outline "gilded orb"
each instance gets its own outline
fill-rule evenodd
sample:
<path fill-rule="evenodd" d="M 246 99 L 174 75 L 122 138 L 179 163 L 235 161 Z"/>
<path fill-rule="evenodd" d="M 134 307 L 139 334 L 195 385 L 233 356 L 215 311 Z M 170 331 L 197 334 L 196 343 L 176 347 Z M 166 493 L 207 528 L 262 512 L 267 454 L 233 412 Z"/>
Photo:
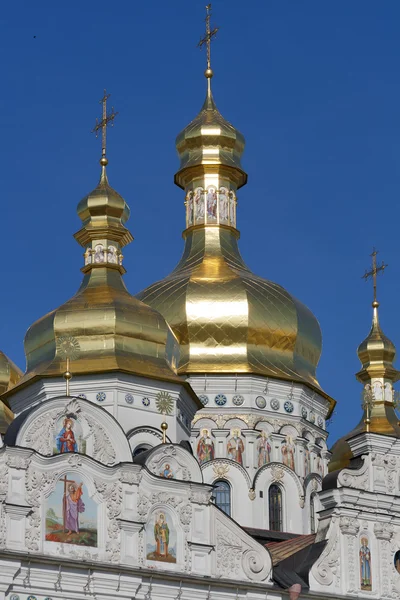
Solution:
<path fill-rule="evenodd" d="M 108 164 L 108 160 L 104 155 L 100 160 L 100 162 L 99 160 L 101 166 L 107 166 Z"/>
<path fill-rule="evenodd" d="M 206 78 L 209 79 L 213 77 L 213 70 L 211 68 L 207 68 L 204 73 Z"/>

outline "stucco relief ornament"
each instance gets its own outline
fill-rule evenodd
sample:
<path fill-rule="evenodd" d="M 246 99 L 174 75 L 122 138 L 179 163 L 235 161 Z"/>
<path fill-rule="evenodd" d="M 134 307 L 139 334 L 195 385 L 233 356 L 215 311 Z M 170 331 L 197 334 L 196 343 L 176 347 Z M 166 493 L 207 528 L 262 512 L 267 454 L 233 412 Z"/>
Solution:
<path fill-rule="evenodd" d="M 217 465 L 213 465 L 213 469 L 214 473 L 217 478 L 222 478 L 226 477 L 231 467 L 227 464 L 215 464 Z"/>
<path fill-rule="evenodd" d="M 262 557 L 261 553 L 253 549 L 248 549 L 243 553 L 242 560 L 242 566 L 243 570 L 249 579 L 254 581 L 262 581 L 266 579 L 270 572 L 270 566 L 267 560 Z"/>
<path fill-rule="evenodd" d="M 60 409 L 54 409 L 51 411 L 47 412 L 34 421 L 33 425 L 31 425 L 26 434 L 24 444 L 27 447 L 31 448 L 44 455 L 53 455 L 53 435 L 52 435 L 55 425 L 57 419 L 60 414 Z"/>
<path fill-rule="evenodd" d="M 185 532 L 189 532 L 190 528 L 190 525 L 192 517 L 192 508 L 190 504 L 184 504 L 180 509 L 180 520 L 182 524 L 185 531 Z"/>
<path fill-rule="evenodd" d="M 115 451 L 105 430 L 99 423 L 93 424 L 91 421 L 87 420 L 89 427 L 90 431 L 94 438 L 93 451 L 93 458 L 104 464 L 111 465 L 115 464 L 116 455 Z"/>
<path fill-rule="evenodd" d="M 82 461 L 81 457 L 77 454 L 70 454 L 68 457 L 68 464 L 72 466 L 70 467 L 76 468 L 82 466 Z"/>
<path fill-rule="evenodd" d="M 354 536 L 357 535 L 360 528 L 360 523 L 356 518 L 352 517 L 345 516 L 341 516 L 339 522 L 339 526 L 343 534 Z"/>
<path fill-rule="evenodd" d="M 0 500 L 4 500 L 7 494 L 8 488 L 8 471 L 7 464 L 3 463 L 0 467 Z"/>
<path fill-rule="evenodd" d="M 255 500 L 256 496 L 256 493 L 254 489 L 252 488 L 250 488 L 248 494 L 249 498 L 251 501 Z"/>
<path fill-rule="evenodd" d="M 108 519 L 108 528 L 107 526 L 108 539 L 106 542 L 106 554 L 108 559 L 112 562 L 119 562 L 120 558 L 120 527 L 117 518 L 120 516 L 122 508 L 122 484 L 118 482 L 107 484 L 105 482 L 95 480 L 94 483 L 98 492 L 106 501 L 106 507 Z"/>
<path fill-rule="evenodd" d="M 327 545 L 319 559 L 312 568 L 312 573 L 319 584 L 327 586 L 331 585 L 334 580 L 336 585 L 338 584 L 340 577 L 340 552 L 339 537 L 336 528 L 334 530 L 329 532 Z"/>
<path fill-rule="evenodd" d="M 284 471 L 281 467 L 275 466 L 273 466 L 271 470 L 273 481 L 280 481 L 283 479 L 284 475 Z"/>
<path fill-rule="evenodd" d="M 362 456 L 364 463 L 360 469 L 352 471 L 348 469 L 344 469 L 339 473 L 338 478 L 338 483 L 344 487 L 357 488 L 355 489 L 367 490 L 369 482 L 369 457 L 365 456 Z"/>
<path fill-rule="evenodd" d="M 217 572 L 220 577 L 228 577 L 232 575 L 238 575 L 240 562 L 242 555 L 242 543 L 233 532 L 228 530 L 220 521 L 217 521 L 217 541 L 216 546 Z"/>

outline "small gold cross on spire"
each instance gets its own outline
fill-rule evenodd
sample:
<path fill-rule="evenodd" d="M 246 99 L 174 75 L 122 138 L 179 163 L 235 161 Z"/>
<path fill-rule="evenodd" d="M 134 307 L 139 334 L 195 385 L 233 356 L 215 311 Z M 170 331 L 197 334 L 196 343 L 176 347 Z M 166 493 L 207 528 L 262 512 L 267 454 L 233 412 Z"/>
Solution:
<path fill-rule="evenodd" d="M 102 99 L 98 102 L 102 105 L 102 119 L 100 120 L 96 119 L 96 124 L 91 133 L 95 133 L 96 137 L 98 137 L 100 129 L 102 133 L 102 158 L 100 162 L 104 166 L 106 166 L 108 162 L 106 158 L 106 136 L 107 126 L 109 125 L 114 126 L 114 120 L 118 113 L 114 111 L 114 107 L 112 107 L 111 112 L 107 113 L 107 101 L 110 96 L 111 95 L 106 93 L 106 90 L 104 90 L 104 94 Z"/>
<path fill-rule="evenodd" d="M 376 257 L 378 253 L 374 248 L 371 255 L 372 259 L 372 268 L 370 271 L 366 271 L 362 277 L 367 281 L 372 277 L 373 281 L 373 290 L 374 298 L 373 303 L 376 304 L 377 302 L 377 275 L 381 272 L 383 273 L 385 269 L 388 265 L 382 262 L 378 267 Z"/>
<path fill-rule="evenodd" d="M 218 27 L 214 27 L 211 31 L 210 21 L 211 15 L 211 3 L 206 6 L 206 20 L 205 18 L 206 26 L 206 33 L 204 37 L 199 40 L 198 46 L 201 50 L 206 43 L 207 55 L 207 68 L 205 72 L 205 76 L 209 81 L 213 75 L 213 72 L 211 68 L 211 41 L 216 35 L 219 29 Z"/>

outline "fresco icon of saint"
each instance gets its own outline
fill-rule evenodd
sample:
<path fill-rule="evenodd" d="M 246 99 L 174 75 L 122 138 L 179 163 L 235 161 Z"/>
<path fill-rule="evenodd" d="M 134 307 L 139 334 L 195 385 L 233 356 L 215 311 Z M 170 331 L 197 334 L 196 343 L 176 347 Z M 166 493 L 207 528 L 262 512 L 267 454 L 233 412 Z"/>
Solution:
<path fill-rule="evenodd" d="M 371 552 L 369 546 L 368 538 L 365 536 L 363 536 L 360 541 L 360 549 L 359 553 L 360 559 L 360 570 L 361 586 L 361 590 L 372 591 L 371 559 Z"/>
<path fill-rule="evenodd" d="M 75 415 L 69 414 L 70 415 L 65 415 L 59 419 L 56 425 L 54 454 L 59 454 L 75 452 L 86 453 L 86 444 L 83 438 L 82 429 L 81 425 Z"/>
<path fill-rule="evenodd" d="M 200 436 L 197 447 L 197 454 L 200 464 L 204 464 L 204 463 L 214 459 L 214 444 L 212 439 L 210 435 L 210 431 L 207 429 L 203 429 Z"/>
<path fill-rule="evenodd" d="M 97 505 L 90 497 L 84 484 L 79 475 L 68 473 L 58 481 L 55 489 L 46 501 L 46 541 L 67 543 L 84 546 L 97 546 Z"/>
<path fill-rule="evenodd" d="M 171 470 L 171 468 L 170 464 L 165 464 L 161 472 L 160 471 L 160 476 L 167 479 L 174 479 L 175 477 L 173 470 Z"/>
<path fill-rule="evenodd" d="M 147 547 L 147 559 L 150 560 L 171 563 L 176 563 L 176 533 L 169 516 L 166 512 L 160 511 L 155 514 L 154 520 L 153 537 L 150 531 L 148 532 Z"/>

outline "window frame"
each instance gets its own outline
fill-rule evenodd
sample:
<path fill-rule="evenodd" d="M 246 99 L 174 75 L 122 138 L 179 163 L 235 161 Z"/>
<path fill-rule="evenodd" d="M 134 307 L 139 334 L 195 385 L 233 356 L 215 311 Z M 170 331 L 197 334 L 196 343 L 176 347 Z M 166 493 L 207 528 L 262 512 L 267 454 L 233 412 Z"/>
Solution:
<path fill-rule="evenodd" d="M 232 518 L 232 487 L 229 481 L 225 479 L 218 479 L 213 482 L 214 488 L 213 492 L 214 504 L 228 516 Z M 227 506 L 230 510 L 228 512 L 217 503 L 217 496 L 218 484 L 224 484 L 219 489 L 225 487 L 224 493 L 228 495 L 228 501 L 221 503 L 223 506 Z"/>

